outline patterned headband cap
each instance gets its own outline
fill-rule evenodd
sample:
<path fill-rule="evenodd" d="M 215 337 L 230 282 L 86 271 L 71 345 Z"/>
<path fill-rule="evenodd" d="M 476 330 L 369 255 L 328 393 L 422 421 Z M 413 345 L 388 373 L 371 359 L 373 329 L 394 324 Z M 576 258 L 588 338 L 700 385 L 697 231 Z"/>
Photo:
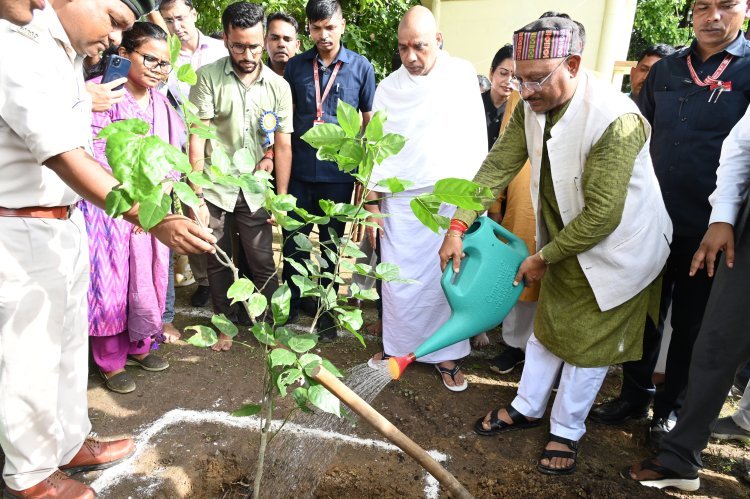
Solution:
<path fill-rule="evenodd" d="M 573 53 L 573 30 L 568 28 L 558 29 L 547 29 L 536 31 L 517 31 L 513 34 L 514 56 L 514 60 L 530 60 L 564 58 Z"/>

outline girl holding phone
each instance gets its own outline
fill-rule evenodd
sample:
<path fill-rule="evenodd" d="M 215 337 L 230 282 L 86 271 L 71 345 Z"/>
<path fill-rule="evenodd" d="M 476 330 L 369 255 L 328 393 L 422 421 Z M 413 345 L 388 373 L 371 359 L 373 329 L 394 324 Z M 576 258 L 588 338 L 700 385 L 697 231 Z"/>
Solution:
<path fill-rule="evenodd" d="M 81 208 L 85 216 L 89 239 L 91 279 L 89 290 L 89 330 L 93 357 L 108 388 L 121 394 L 135 391 L 135 384 L 125 369 L 125 365 L 136 365 L 148 371 L 161 371 L 169 366 L 168 362 L 150 351 L 155 339 L 161 339 L 168 280 L 169 249 L 152 236 L 124 220 L 110 219 L 103 211 L 86 201 L 81 201 Z M 130 61 L 124 98 L 107 111 L 93 113 L 92 126 L 94 156 L 103 167 L 110 170 L 105 153 L 106 142 L 96 138 L 100 131 L 112 122 L 135 118 L 141 119 L 150 125 L 150 132 L 182 150 L 186 140 L 186 130 L 182 120 L 157 88 L 167 77 L 171 69 L 166 33 L 157 25 L 146 22 L 136 22 L 131 30 L 125 31 L 117 55 Z M 178 173 L 173 170 L 168 177 L 178 179 Z M 98 83 L 102 77 L 97 75 L 91 82 Z"/>

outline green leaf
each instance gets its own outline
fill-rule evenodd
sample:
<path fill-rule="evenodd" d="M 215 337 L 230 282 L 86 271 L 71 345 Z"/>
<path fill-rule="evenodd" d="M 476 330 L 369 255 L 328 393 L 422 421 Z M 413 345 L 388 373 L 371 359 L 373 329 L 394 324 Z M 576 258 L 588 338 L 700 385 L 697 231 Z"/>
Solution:
<path fill-rule="evenodd" d="M 484 210 L 483 201 L 490 201 L 494 199 L 491 190 L 476 183 L 468 180 L 456 178 L 445 178 L 437 181 L 434 188 L 432 195 L 440 201 L 470 210 Z"/>
<path fill-rule="evenodd" d="M 139 222 L 143 229 L 148 231 L 155 226 L 160 223 L 169 212 L 171 208 L 172 200 L 170 196 L 162 191 L 161 187 L 157 186 L 154 190 L 154 193 L 140 202 L 138 214 Z"/>
<path fill-rule="evenodd" d="M 185 331 L 192 330 L 197 332 L 187 340 L 187 343 L 197 347 L 203 348 L 212 346 L 217 343 L 218 339 L 217 335 L 214 330 L 206 326 L 197 325 L 193 326 L 185 327 Z"/>
<path fill-rule="evenodd" d="M 386 115 L 384 111 L 377 111 L 373 116 L 367 125 L 365 132 L 365 136 L 369 143 L 376 142 L 382 139 L 384 131 L 383 130 L 383 125 L 386 120 Z"/>
<path fill-rule="evenodd" d="M 308 270 L 303 265 L 296 261 L 290 258 L 284 258 L 284 265 L 290 265 L 301 275 L 307 277 L 309 276 Z"/>
<path fill-rule="evenodd" d="M 298 368 L 291 368 L 285 370 L 276 377 L 276 384 L 278 389 L 281 396 L 286 396 L 287 392 L 287 387 L 293 384 L 299 380 L 302 376 L 302 370 Z"/>
<path fill-rule="evenodd" d="M 342 99 L 339 99 L 337 106 L 337 119 L 339 124 L 348 138 L 355 138 L 360 134 L 361 128 L 361 119 L 358 111 L 351 105 L 346 102 Z"/>
<path fill-rule="evenodd" d="M 169 35 L 168 39 L 168 43 L 170 54 L 170 61 L 173 66 L 176 65 L 178 60 L 181 49 L 181 42 L 176 35 Z"/>
<path fill-rule="evenodd" d="M 138 162 L 141 143 L 141 137 L 129 132 L 113 133 L 107 140 L 105 148 L 105 153 L 113 175 L 121 184 L 130 186 L 132 183 L 131 179 Z"/>
<path fill-rule="evenodd" d="M 314 293 L 310 292 L 317 288 L 316 284 L 308 278 L 301 275 L 293 275 L 292 278 L 293 283 L 298 287 L 300 291 L 300 295 L 304 297 L 313 295 Z"/>
<path fill-rule="evenodd" d="M 357 245 L 350 240 L 347 240 L 345 246 L 343 250 L 343 256 L 347 257 L 358 258 L 366 258 L 368 255 L 361 251 Z"/>
<path fill-rule="evenodd" d="M 186 83 L 191 86 L 195 85 L 197 82 L 197 76 L 195 71 L 189 62 L 180 66 L 177 71 L 177 79 L 181 82 Z"/>
<path fill-rule="evenodd" d="M 263 294 L 259 293 L 254 293 L 248 298 L 249 315 L 254 319 L 259 316 L 263 314 L 266 310 L 267 306 L 267 298 Z"/>
<path fill-rule="evenodd" d="M 128 211 L 132 207 L 133 203 L 130 199 L 127 193 L 116 187 L 107 194 L 105 201 L 105 211 L 108 216 L 115 218 Z"/>
<path fill-rule="evenodd" d="M 298 233 L 293 236 L 293 240 L 295 244 L 297 249 L 308 252 L 313 250 L 313 245 L 306 234 Z"/>
<path fill-rule="evenodd" d="M 246 404 L 240 408 L 230 413 L 230 416 L 237 417 L 243 417 L 252 416 L 259 413 L 263 406 L 256 404 Z"/>
<path fill-rule="evenodd" d="M 315 347 L 317 344 L 317 336 L 312 334 L 301 334 L 303 335 L 298 335 L 289 339 L 288 344 L 289 348 L 293 350 L 298 353 L 304 353 Z"/>
<path fill-rule="evenodd" d="M 186 154 L 185 154 L 174 146 L 169 145 L 169 147 L 164 148 L 165 156 L 172 168 L 186 175 L 192 172 L 192 167 Z"/>
<path fill-rule="evenodd" d="M 212 324 L 224 334 L 233 338 L 238 334 L 238 328 L 223 314 L 212 316 L 211 320 Z"/>
<path fill-rule="evenodd" d="M 363 323 L 362 310 L 358 308 L 355 308 L 351 310 L 347 310 L 342 308 L 337 307 L 334 309 L 338 314 L 338 318 L 341 324 L 348 329 L 352 329 L 356 331 L 362 327 Z"/>
<path fill-rule="evenodd" d="M 406 138 L 396 133 L 387 133 L 377 144 L 378 151 L 375 160 L 378 164 L 388 157 L 398 154 L 402 150 L 406 143 Z"/>
<path fill-rule="evenodd" d="M 417 219 L 421 221 L 424 225 L 435 233 L 439 233 L 439 231 L 445 218 L 438 214 L 438 211 L 440 207 L 440 202 L 430 195 L 420 195 L 413 198 L 410 203 L 412 211 Z"/>
<path fill-rule="evenodd" d="M 100 131 L 96 138 L 103 139 L 107 139 L 115 134 L 124 133 L 131 135 L 144 135 L 149 133 L 150 127 L 148 123 L 140 119 L 127 119 L 112 123 Z"/>
<path fill-rule="evenodd" d="M 277 346 L 273 334 L 273 330 L 269 324 L 264 322 L 258 322 L 251 327 L 251 331 L 255 337 L 260 343 L 273 347 Z"/>
<path fill-rule="evenodd" d="M 334 124 L 327 123 L 310 128 L 301 138 L 316 149 L 325 146 L 330 146 L 339 149 L 347 139 L 344 130 L 339 126 Z"/>
<path fill-rule="evenodd" d="M 189 206 L 194 209 L 197 210 L 201 203 L 199 199 L 195 194 L 191 187 L 183 182 L 174 182 L 172 185 L 173 190 L 182 203 Z"/>
<path fill-rule="evenodd" d="M 306 354 L 300 356 L 298 360 L 300 366 L 306 369 L 310 366 L 314 367 L 322 363 L 322 359 L 319 355 L 308 353 L 304 353 Z"/>
<path fill-rule="evenodd" d="M 324 368 L 325 368 L 331 373 L 337 377 L 342 378 L 343 378 L 343 374 L 328 360 L 327 359 L 323 359 L 322 364 Z"/>
<path fill-rule="evenodd" d="M 227 297 L 232 299 L 232 305 L 238 301 L 244 301 L 249 299 L 255 290 L 255 287 L 251 280 L 244 278 L 240 278 L 231 285 L 227 292 Z"/>
<path fill-rule="evenodd" d="M 400 270 L 398 265 L 388 262 L 383 262 L 378 264 L 375 271 L 376 273 L 376 277 L 382 280 L 387 281 L 391 281 L 395 280 L 399 278 Z"/>
<path fill-rule="evenodd" d="M 390 192 L 394 194 L 402 192 L 406 190 L 414 183 L 408 180 L 403 180 L 396 177 L 391 177 L 382 180 L 377 183 L 378 186 L 385 187 Z"/>
<path fill-rule="evenodd" d="M 321 410 L 335 415 L 340 417 L 340 400 L 337 398 L 324 387 L 322 385 L 315 383 L 308 388 L 308 399 L 310 403 Z"/>
<path fill-rule="evenodd" d="M 179 152 L 172 146 L 164 141 L 158 136 L 154 135 L 143 138 L 140 147 L 140 153 L 133 181 L 142 182 L 145 188 L 155 185 L 163 181 L 172 169 L 175 157 Z"/>
<path fill-rule="evenodd" d="M 189 181 L 194 184 L 202 188 L 212 188 L 214 184 L 203 172 L 192 172 L 187 175 Z"/>
<path fill-rule="evenodd" d="M 271 306 L 275 325 L 276 324 L 283 325 L 288 320 L 290 307 L 291 296 L 291 292 L 287 283 L 283 283 L 274 293 L 271 300 Z"/>
<path fill-rule="evenodd" d="M 305 224 L 289 216 L 281 214 L 280 212 L 276 212 L 274 215 L 278 224 L 284 229 L 288 231 L 293 231 L 299 229 Z"/>
<path fill-rule="evenodd" d="M 222 147 L 215 147 L 212 152 L 211 157 L 211 164 L 219 169 L 222 174 L 226 175 L 231 167 L 231 161 L 229 157 Z"/>
<path fill-rule="evenodd" d="M 271 363 L 271 367 L 284 366 L 289 366 L 294 365 L 297 360 L 297 356 L 292 352 L 283 348 L 275 348 L 270 352 L 269 358 Z"/>
<path fill-rule="evenodd" d="M 275 195 L 271 202 L 271 207 L 276 210 L 281 211 L 289 211 L 293 210 L 296 206 L 297 199 L 293 195 L 289 194 L 282 195 Z"/>
<path fill-rule="evenodd" d="M 297 387 L 292 393 L 293 398 L 298 407 L 304 412 L 311 413 L 312 411 L 307 407 L 308 395 L 307 389 L 303 387 Z"/>
<path fill-rule="evenodd" d="M 237 168 L 241 172 L 245 172 L 252 173 L 255 169 L 256 165 L 256 161 L 255 156 L 248 148 L 242 147 L 233 153 L 232 161 Z"/>
<path fill-rule="evenodd" d="M 285 327 L 277 327 L 274 332 L 277 343 L 278 342 L 285 346 L 288 346 L 289 339 L 297 335 L 289 329 Z"/>
<path fill-rule="evenodd" d="M 359 141 L 352 139 L 343 144 L 337 155 L 335 157 L 339 167 L 342 171 L 350 172 L 358 168 L 365 155 L 364 147 L 360 145 Z"/>

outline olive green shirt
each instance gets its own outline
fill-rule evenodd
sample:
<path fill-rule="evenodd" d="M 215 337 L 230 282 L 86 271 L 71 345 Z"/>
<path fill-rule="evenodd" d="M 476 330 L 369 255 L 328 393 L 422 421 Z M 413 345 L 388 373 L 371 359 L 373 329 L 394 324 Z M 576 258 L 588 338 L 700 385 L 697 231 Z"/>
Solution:
<path fill-rule="evenodd" d="M 546 145 L 551 129 L 567 111 L 566 104 L 560 111 L 547 114 L 539 186 L 540 222 L 545 224 L 550 240 L 542 249 L 545 258 L 550 264 L 542 281 L 534 331 L 536 336 L 547 349 L 567 362 L 580 367 L 602 366 L 640 359 L 642 352 L 642 337 L 647 314 L 655 321 L 658 312 L 661 278 L 656 279 L 651 285 L 626 302 L 610 310 L 601 311 L 576 255 L 593 247 L 613 232 L 620 222 L 636 157 L 646 142 L 646 133 L 640 117 L 635 114 L 625 114 L 612 123 L 592 148 L 586 162 L 581 181 L 585 207 L 567 226 L 562 221 L 553 186 L 550 163 Z M 508 184 L 528 158 L 524 124 L 524 106 L 518 106 L 502 138 L 498 140 L 473 181 L 490 187 L 496 193 Z M 476 218 L 477 212 L 458 210 L 455 216 L 469 224 Z"/>
<path fill-rule="evenodd" d="M 202 67 L 197 71 L 198 81 L 190 90 L 190 101 L 198 108 L 197 115 L 201 120 L 210 120 L 215 127 L 219 142 L 230 158 L 244 147 L 249 153 L 244 161 L 232 162 L 228 173 L 235 176 L 252 172 L 264 153 L 263 144 L 267 136 L 260 128 L 260 117 L 266 111 L 273 111 L 278 118 L 278 133 L 292 133 L 292 112 L 293 108 L 290 88 L 286 80 L 261 63 L 260 76 L 249 86 L 245 86 L 235 72 L 229 56 Z M 228 212 L 233 212 L 241 187 L 215 184 L 213 188 L 203 190 L 208 201 Z M 263 204 L 264 192 L 250 192 L 243 187 L 242 191 L 251 210 L 255 211 Z M 210 160 L 215 144 L 209 139 L 206 146 L 206 167 L 210 166 Z"/>

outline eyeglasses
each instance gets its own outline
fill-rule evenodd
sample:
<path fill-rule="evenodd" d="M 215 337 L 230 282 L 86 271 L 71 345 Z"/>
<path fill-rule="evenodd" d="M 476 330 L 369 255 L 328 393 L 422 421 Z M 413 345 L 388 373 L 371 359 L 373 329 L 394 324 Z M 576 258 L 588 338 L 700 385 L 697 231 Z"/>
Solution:
<path fill-rule="evenodd" d="M 514 77 L 511 81 L 510 86 L 515 90 L 520 92 L 524 90 L 531 92 L 537 92 L 541 91 L 543 85 L 555 72 L 560 67 L 567 61 L 570 56 L 566 56 L 550 73 L 539 81 L 525 82 L 521 82 L 518 78 Z"/>
<path fill-rule="evenodd" d="M 162 73 L 169 74 L 172 69 L 171 63 L 167 61 L 163 61 L 158 58 L 148 54 L 144 54 L 136 50 L 132 50 L 143 57 L 143 64 L 147 69 L 156 70 Z"/>
<path fill-rule="evenodd" d="M 254 44 L 248 45 L 237 43 L 230 43 L 229 46 L 232 52 L 237 55 L 242 55 L 249 50 L 252 55 L 257 55 L 262 52 L 264 46 Z"/>

